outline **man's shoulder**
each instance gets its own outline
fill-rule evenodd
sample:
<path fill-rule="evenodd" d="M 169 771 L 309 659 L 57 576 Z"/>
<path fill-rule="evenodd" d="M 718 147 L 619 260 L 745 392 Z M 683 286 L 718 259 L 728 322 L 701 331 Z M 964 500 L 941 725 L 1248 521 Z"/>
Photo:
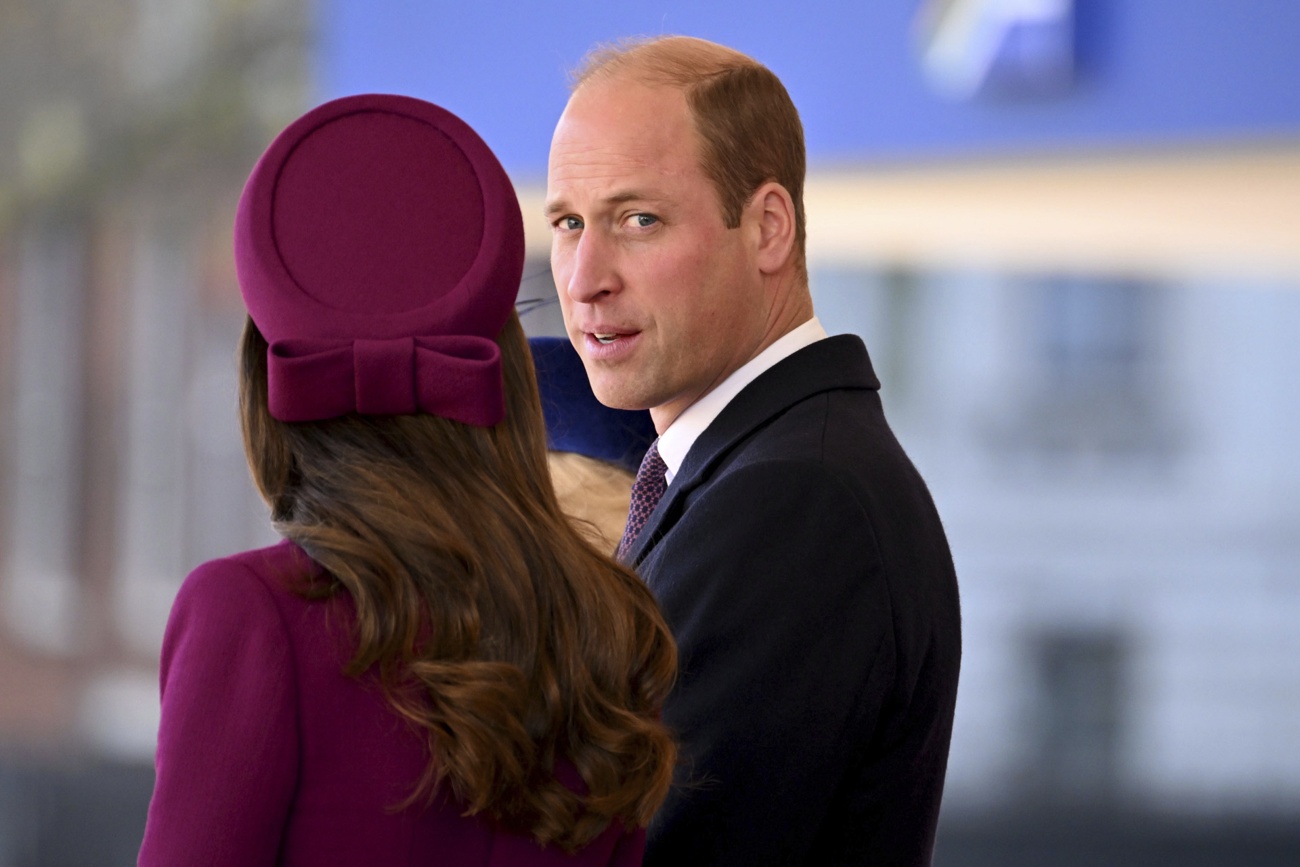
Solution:
<path fill-rule="evenodd" d="M 734 398 L 697 441 L 692 463 L 702 468 L 723 456 L 740 457 L 747 460 L 824 460 L 827 447 L 839 450 L 841 442 L 850 443 L 874 432 L 888 431 L 877 398 L 878 384 L 862 341 L 852 334 L 823 339 L 793 353 L 759 376 Z"/>
<path fill-rule="evenodd" d="M 811 388 L 815 390 L 827 388 L 878 389 L 880 384 L 875 374 L 865 343 L 856 334 L 842 334 L 823 338 L 799 349 L 779 361 L 754 380 L 751 385 L 762 391 L 780 390 L 784 388 Z"/>
<path fill-rule="evenodd" d="M 784 394 L 751 394 L 751 404 L 729 418 L 722 417 L 698 444 L 705 447 L 688 462 L 693 472 L 685 480 L 682 521 L 691 521 L 690 508 L 704 500 L 738 502 L 750 495 L 746 510 L 791 514 L 815 501 L 822 507 L 839 506 L 826 523 L 835 526 L 875 524 L 884 517 L 881 512 L 907 511 L 928 527 L 932 508 L 926 485 L 887 422 L 872 377 L 868 382 L 862 373 L 824 365 L 820 362 L 785 371 L 785 380 L 772 385 Z M 857 340 L 857 347 L 865 362 L 865 351 Z M 764 388 L 761 380 L 750 387 Z"/>
<path fill-rule="evenodd" d="M 854 466 L 871 459 L 885 446 L 892 450 L 898 446 L 874 389 L 829 384 L 810 373 L 803 376 L 806 391 L 797 397 L 782 396 L 765 417 L 756 414 L 736 425 L 722 463 L 737 468 L 757 463 L 794 462 L 833 467 Z"/>

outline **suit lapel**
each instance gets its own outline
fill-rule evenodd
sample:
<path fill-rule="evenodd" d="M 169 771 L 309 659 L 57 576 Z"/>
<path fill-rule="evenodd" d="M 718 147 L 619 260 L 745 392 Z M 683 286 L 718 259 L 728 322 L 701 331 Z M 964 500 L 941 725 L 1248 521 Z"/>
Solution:
<path fill-rule="evenodd" d="M 816 342 L 792 354 L 761 374 L 737 394 L 692 445 L 676 475 L 647 521 L 628 554 L 627 562 L 636 568 L 675 524 L 683 511 L 687 496 L 708 478 L 712 469 L 739 443 L 760 427 L 792 406 L 818 393 L 841 389 L 878 389 L 879 385 L 861 339 L 855 335 L 839 335 Z"/>

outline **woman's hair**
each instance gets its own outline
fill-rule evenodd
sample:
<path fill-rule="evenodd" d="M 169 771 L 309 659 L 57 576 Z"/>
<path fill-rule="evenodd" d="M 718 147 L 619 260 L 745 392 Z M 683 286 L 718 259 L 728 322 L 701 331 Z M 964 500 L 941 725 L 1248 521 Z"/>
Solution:
<path fill-rule="evenodd" d="M 629 510 L 631 490 L 636 475 L 618 465 L 580 453 L 567 451 L 550 451 L 547 456 L 557 500 L 563 512 L 571 519 L 582 534 L 602 550 L 613 551 L 617 548 L 624 530 Z"/>
<path fill-rule="evenodd" d="M 548 478 L 544 430 L 530 352 L 514 314 L 498 338 L 503 358 L 507 417 L 495 427 L 477 427 L 426 414 L 382 416 L 351 415 L 320 422 L 282 423 L 269 416 L 267 397 L 267 343 L 250 318 L 241 343 L 240 402 L 246 449 L 253 477 L 280 532 L 303 547 L 328 573 L 327 583 L 309 591 L 324 596 L 344 590 L 356 605 L 356 650 L 346 670 L 352 676 L 376 670 L 388 700 L 428 740 L 429 762 L 406 806 L 448 786 L 471 814 L 486 811 L 507 827 L 572 851 L 598 836 L 614 820 L 645 826 L 668 792 L 677 750 L 658 714 L 675 676 L 676 650 L 669 631 L 648 589 L 630 570 L 596 551 L 575 531 L 559 508 Z M 575 793 L 556 777 L 556 762 L 563 757 L 578 770 L 586 789 Z"/>

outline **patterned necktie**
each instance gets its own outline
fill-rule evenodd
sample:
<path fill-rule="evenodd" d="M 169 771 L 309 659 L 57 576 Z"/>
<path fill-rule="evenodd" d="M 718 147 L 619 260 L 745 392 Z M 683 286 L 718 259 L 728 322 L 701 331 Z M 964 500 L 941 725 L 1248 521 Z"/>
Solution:
<path fill-rule="evenodd" d="M 627 523 L 617 551 L 617 558 L 623 559 L 632 546 L 666 489 L 666 464 L 659 454 L 656 442 L 652 443 L 641 464 L 631 491 L 631 499 Z"/>

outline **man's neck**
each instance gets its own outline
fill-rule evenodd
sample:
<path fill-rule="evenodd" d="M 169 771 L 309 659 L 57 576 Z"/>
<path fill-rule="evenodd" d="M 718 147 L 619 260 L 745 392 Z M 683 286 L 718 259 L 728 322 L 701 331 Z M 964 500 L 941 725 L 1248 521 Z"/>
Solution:
<path fill-rule="evenodd" d="M 668 467 L 667 478 L 671 481 L 694 442 L 741 390 L 760 375 L 790 355 L 827 336 L 819 321 L 814 316 L 775 340 L 748 362 L 724 379 L 714 388 L 679 413 L 663 428 L 656 427 L 660 432 L 659 451 Z"/>
<path fill-rule="evenodd" d="M 651 408 L 650 413 L 657 432 L 662 434 L 668 430 L 679 416 L 709 396 L 738 373 L 763 355 L 772 346 L 792 332 L 807 325 L 815 316 L 806 280 L 796 286 L 783 286 L 778 283 L 775 289 L 766 287 L 775 297 L 763 335 L 745 360 L 720 378 L 688 403 L 674 402 Z M 789 280 L 794 275 L 785 275 Z M 821 336 L 826 336 L 823 329 Z"/>

